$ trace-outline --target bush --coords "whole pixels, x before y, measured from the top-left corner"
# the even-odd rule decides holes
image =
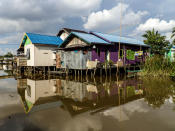
[[[174,72],[175,72],[175,62],[171,62],[169,58],[163,58],[165,57],[158,55],[157,55],[150,57],[146,58],[146,61],[145,62],[143,71],[144,75],[151,75],[156,76],[169,75]]]

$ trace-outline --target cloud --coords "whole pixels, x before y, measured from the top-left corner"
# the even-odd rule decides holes
[[[6,45],[11,44],[15,44],[13,45],[18,44],[20,44],[22,38],[24,34],[25,33],[11,33],[13,34],[9,34],[5,36],[1,37],[0,38],[0,45],[3,44],[8,44]]]
[[[167,20],[161,20],[157,18],[151,18],[147,20],[144,24],[140,24],[136,29],[138,32],[142,32],[148,30],[152,30],[154,27],[154,29],[159,31],[162,32],[166,32],[171,31],[174,26],[175,28],[175,20],[165,21]]]
[[[125,104],[120,106],[111,108],[101,113],[105,116],[110,116],[119,121],[123,121],[130,120],[130,117],[136,112],[142,113],[146,113],[149,112],[149,108],[148,110],[144,105],[144,102],[143,104],[144,99],[138,99],[140,100],[136,100]]]
[[[87,16],[91,12],[97,10],[100,6],[102,0],[74,0],[72,3],[72,0],[9,0],[11,1],[5,0],[1,0],[0,3],[0,44],[15,44],[19,44],[22,38],[22,34],[25,32],[41,33],[44,34],[54,35],[57,33],[58,29],[64,27],[64,26],[67,21],[67,19],[69,19],[68,23],[71,23],[71,19],[68,18],[73,18],[73,17],[78,18],[76,17],[81,18]],[[9,49],[5,47],[1,48],[1,53],[4,54],[6,50],[7,51],[12,51],[9,45]]]
[[[0,34],[9,33],[15,32],[14,33],[18,32],[22,33],[20,32],[42,32],[51,31],[46,27],[48,27],[53,24],[55,25],[57,23],[63,23],[63,20],[61,19],[57,19],[50,21],[46,20],[36,21],[31,21],[24,19],[12,20],[14,19],[4,19],[0,18]],[[49,30],[43,30],[47,28]]]
[[[125,26],[133,26],[139,24],[141,22],[141,18],[149,13],[146,11],[142,11],[134,12],[131,8],[130,10],[129,5],[120,3],[118,3],[118,5],[109,10],[104,9],[103,11],[94,12],[89,15],[86,22],[85,21],[84,27],[85,29],[94,30],[106,31],[113,30],[115,28],[119,28],[120,23],[121,5],[122,7],[122,25]]]
[[[68,14],[66,15],[72,15],[70,16],[79,15],[77,16],[82,15],[80,16],[84,15],[88,15],[89,13],[90,12],[99,8],[102,1],[103,0],[74,0],[72,3],[72,0],[60,0],[61,5],[64,5],[64,8],[68,8],[68,11],[73,11],[74,13],[73,15],[72,12],[67,12]],[[66,12],[66,10],[61,10],[64,12]]]
[[[9,1],[5,0],[1,0],[0,17],[0,34],[4,33],[19,32],[51,32],[58,26],[56,25],[62,24],[66,21],[63,20],[70,17],[78,17],[87,16],[90,12],[95,10],[99,7],[102,0],[74,0],[74,2],[71,1],[73,0],[41,0],[15,0]]]

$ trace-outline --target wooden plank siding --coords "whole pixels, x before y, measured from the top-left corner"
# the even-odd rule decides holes
[[[22,66],[27,66],[27,58],[25,57],[18,57],[17,60],[17,66],[21,67]]]

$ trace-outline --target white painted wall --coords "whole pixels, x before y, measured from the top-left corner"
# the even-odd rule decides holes
[[[38,66],[56,66],[56,54],[53,53],[54,50],[58,48],[57,47],[41,46],[37,45],[37,47],[35,44],[35,51],[34,55],[35,53],[34,60],[35,58],[34,62],[35,64],[33,65]]]
[[[53,53],[54,50],[58,48],[57,47],[43,46],[31,44],[28,45],[27,44],[24,48],[24,52],[26,56],[27,50],[28,49],[30,49],[30,58],[31,59],[27,60],[27,66],[56,66],[56,54]]]

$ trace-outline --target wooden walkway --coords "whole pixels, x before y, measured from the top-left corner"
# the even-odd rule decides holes
[[[10,78],[14,78],[14,76],[8,75],[3,75],[5,76],[0,76],[0,79],[5,79]]]

